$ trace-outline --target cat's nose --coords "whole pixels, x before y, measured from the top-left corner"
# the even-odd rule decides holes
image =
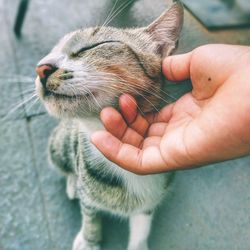
[[[38,75],[44,87],[46,87],[46,84],[47,78],[57,70],[57,68],[53,66],[48,64],[44,64],[44,65],[37,66],[36,71],[36,72]]]

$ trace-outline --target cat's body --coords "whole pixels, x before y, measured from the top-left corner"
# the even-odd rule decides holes
[[[99,217],[102,211],[108,212],[120,216],[141,216],[148,220],[146,227],[150,228],[151,219],[153,212],[164,196],[171,178],[171,174],[163,174],[144,176],[139,176],[119,168],[102,156],[93,146],[89,140],[89,134],[102,126],[98,120],[94,119],[88,119],[87,121],[79,120],[61,122],[51,135],[50,142],[50,154],[52,162],[66,175],[67,181],[67,193],[70,198],[79,198],[83,214],[92,213],[91,219]],[[143,244],[139,247],[129,249],[146,249],[145,245],[147,237],[143,229],[141,232],[136,231],[136,234],[141,234],[142,239],[137,244]],[[91,240],[94,245],[98,244],[101,238],[99,231],[96,237],[96,232],[90,234],[94,239]],[[98,227],[101,232],[101,225],[94,225]]]
[[[100,249],[101,235],[101,220],[100,216],[103,211],[130,218],[130,238],[128,250],[147,250],[147,240],[150,230],[153,212],[167,192],[171,174],[162,174],[143,176],[136,175],[120,168],[106,159],[90,142],[89,138],[92,132],[102,128],[98,115],[101,109],[106,106],[116,106],[118,97],[125,91],[137,97],[140,109],[144,112],[150,111],[157,105],[161,80],[161,62],[162,54],[169,54],[175,46],[182,22],[182,7],[176,3],[171,9],[150,26],[146,29],[135,29],[121,30],[113,28],[94,28],[69,34],[55,47],[49,55],[42,59],[38,66],[37,91],[49,112],[53,115],[63,119],[51,135],[49,148],[51,161],[67,176],[67,193],[70,198],[79,198],[83,217],[82,227],[75,240],[73,246],[73,250],[95,250]],[[171,32],[171,36],[163,32],[162,21],[173,27],[167,27],[167,31]],[[98,82],[104,81],[104,87]],[[165,35],[164,40],[161,35]],[[89,81],[93,85],[88,85]]]
[[[102,156],[93,146],[89,140],[90,131],[95,131],[88,120],[88,125],[81,120],[66,122],[61,122],[51,135],[50,142],[50,150],[52,161],[55,164],[67,175],[74,174],[78,177],[77,189],[75,193],[83,202],[88,207],[94,207],[100,210],[104,210],[118,215],[127,216],[133,213],[153,211],[156,206],[166,193],[165,189],[168,187],[168,177],[172,174],[160,174],[156,175],[140,176],[119,168]],[[95,126],[97,121],[93,121]],[[81,188],[82,184],[85,187]]]

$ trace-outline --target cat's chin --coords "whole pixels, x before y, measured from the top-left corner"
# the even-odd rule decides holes
[[[44,91],[43,92],[43,99],[50,98],[54,98],[56,100],[63,101],[77,101],[86,102],[87,99],[91,97],[96,99],[97,93],[93,92],[91,92],[79,95],[73,94],[75,95],[71,95],[63,93],[62,93],[46,90]]]
[[[81,106],[77,106],[73,101],[72,103],[66,102],[59,102],[55,100],[43,100],[44,104],[45,107],[49,114],[50,115],[58,119],[84,119],[90,117],[99,117],[100,111],[100,109],[90,110]]]

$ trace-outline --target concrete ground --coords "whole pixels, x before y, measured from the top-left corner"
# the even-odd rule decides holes
[[[80,213],[77,201],[68,201],[65,192],[65,180],[49,167],[46,148],[47,140],[51,130],[57,122],[46,114],[40,104],[28,104],[11,114],[5,120],[1,119],[0,130],[0,250],[69,250],[75,235],[80,227]],[[174,182],[171,195],[165,200],[156,213],[149,242],[151,250],[165,250],[169,249],[178,250],[250,250],[250,157],[213,165],[195,170],[178,172]],[[73,1],[65,0],[56,1],[46,0],[32,0],[24,26],[22,39],[16,39],[12,30],[18,0],[6,1],[0,0],[0,86],[1,90],[0,113],[1,118],[5,117],[15,104],[19,103],[28,96],[26,92],[34,87],[33,83],[35,76],[34,68],[38,60],[47,53],[61,36],[70,31],[80,27],[97,25],[103,22],[114,2],[110,0],[77,0]],[[178,52],[184,52],[202,44],[218,42],[219,43],[250,44],[250,29],[236,29],[223,31],[209,32],[192,16],[186,10],[185,15],[185,23],[181,38]],[[164,0],[153,1],[147,0],[138,0],[134,5],[128,8],[110,24],[117,26],[139,26],[146,25],[161,13],[167,6]],[[128,236],[127,222],[122,220],[106,216],[104,222],[104,235],[103,250],[120,250],[125,249]],[[172,95],[181,92],[181,85],[177,88],[170,88]]]

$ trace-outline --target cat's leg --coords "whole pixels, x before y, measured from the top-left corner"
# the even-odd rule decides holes
[[[130,222],[129,220],[130,228],[130,235],[129,239],[128,250],[148,250],[148,244],[147,242],[150,231],[153,214],[153,212],[146,212],[148,213],[143,213],[137,214],[130,216]]]
[[[82,208],[82,214],[83,218],[82,227],[75,239],[73,245],[73,250],[100,250],[100,245],[102,237],[102,233],[101,218],[100,214],[95,211],[94,209],[90,208]]]
[[[75,174],[71,173],[72,174],[68,174],[66,178],[66,192],[69,199],[73,199],[77,198],[77,176]]]

